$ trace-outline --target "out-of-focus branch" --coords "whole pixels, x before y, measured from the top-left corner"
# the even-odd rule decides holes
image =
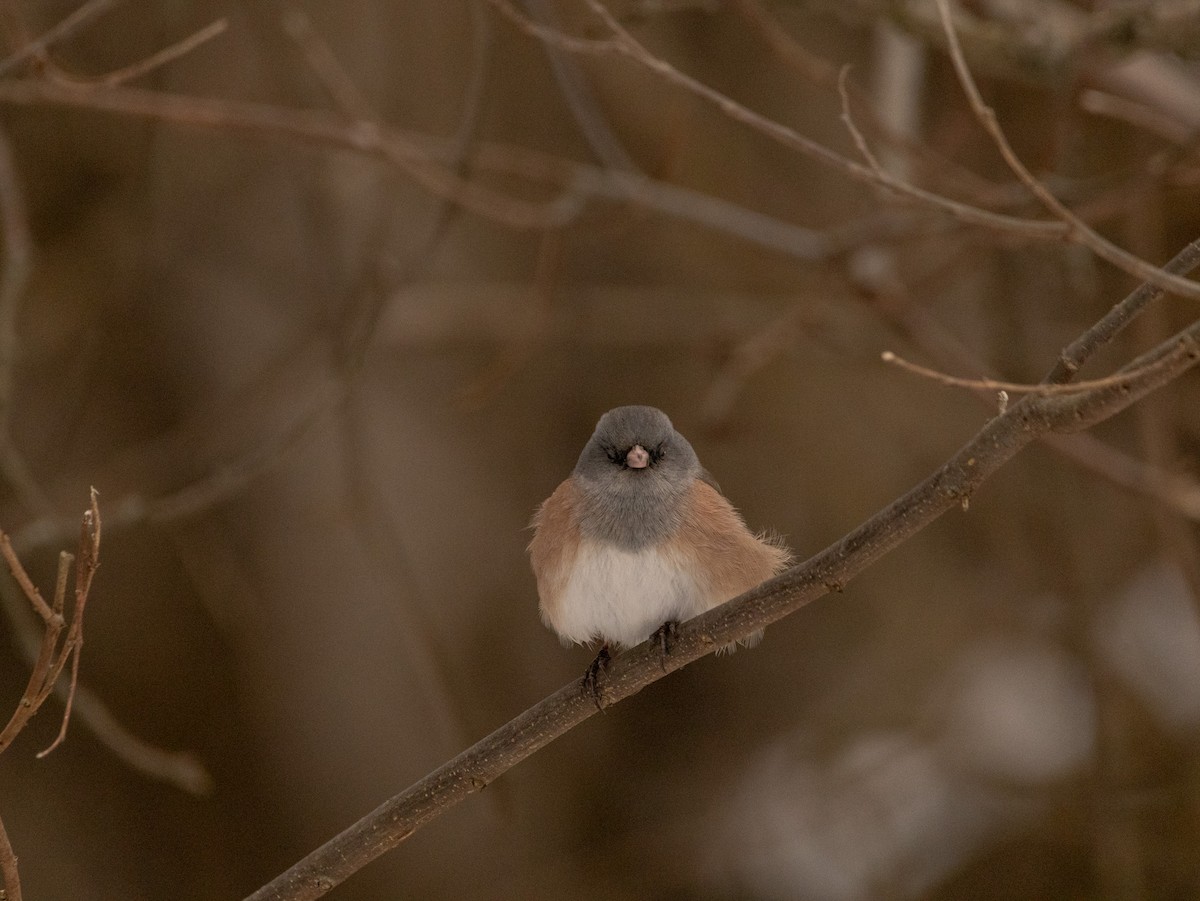
[[[21,187],[7,134],[0,129],[0,226],[3,230],[3,270],[0,276],[0,471],[23,505],[32,513],[41,514],[50,508],[49,502],[34,478],[26,461],[11,439],[9,424],[13,399],[17,348],[17,319],[33,267],[33,246]]]
[[[77,33],[101,15],[120,4],[124,0],[88,0],[73,12],[39,37],[26,43],[9,56],[0,62],[0,77],[10,74],[30,59],[45,62],[48,49]]]
[[[0,276],[0,430],[7,430],[12,405],[15,360],[17,351],[16,325],[21,303],[32,271],[33,243],[25,210],[25,205],[7,134],[0,132],[0,226],[3,230],[3,270]]]
[[[142,77],[178,59],[223,33],[229,24],[225,18],[219,19],[180,40],[142,59],[103,75],[95,76],[79,76],[65,71],[53,62],[49,54],[50,47],[71,37],[104,13],[124,0],[90,0],[39,38],[31,40],[19,10],[11,0],[5,0],[4,12],[6,23],[19,49],[0,63],[0,76],[8,74],[26,61],[35,60],[39,70],[49,79],[64,83],[86,86],[93,85],[113,86]]]
[[[1094,115],[1107,117],[1147,131],[1175,144],[1187,147],[1195,142],[1197,135],[1196,128],[1148,104],[1125,98],[1098,89],[1087,89],[1080,94],[1079,105],[1082,110]]]
[[[223,33],[228,28],[228,19],[220,18],[179,41],[160,50],[141,60],[102,76],[99,80],[104,85],[115,86],[144,76],[180,58]]]
[[[966,5],[955,13],[955,24],[973,68],[1022,82],[1057,86],[1090,62],[1143,51],[1178,55],[1193,59],[1200,54],[1200,3],[1195,0],[1153,0],[1145,3],[1084,7],[1061,0],[1012,0],[1003,4]],[[795,5],[817,13],[829,12],[860,25],[873,25],[883,16],[925,41],[944,45],[945,37],[934,2],[924,0],[795,0]]]
[[[191,97],[130,88],[111,89],[55,83],[43,80],[0,81],[0,103],[27,105],[58,105],[155,119],[195,128],[274,135],[308,143],[339,146],[381,158],[403,170],[421,186],[485,217],[518,229],[551,227],[571,220],[579,213],[580,198],[570,193],[544,203],[509,195],[456,175],[438,160],[410,142],[402,132],[369,121],[349,122],[341,114],[312,110],[294,110],[267,105]]]
[[[379,578],[393,588],[399,601],[394,609],[402,624],[403,657],[420,684],[420,692],[443,749],[460,746],[465,736],[457,707],[437,657],[435,635],[418,597],[420,589],[408,563],[408,551],[375,513],[376,495],[367,469],[360,465],[362,436],[360,410],[353,389],[388,304],[402,285],[411,283],[436,255],[437,245],[460,210],[445,196],[435,196],[434,209],[423,228],[423,233],[405,252],[401,262],[393,246],[395,210],[391,206],[376,226],[362,256],[367,273],[336,327],[337,349],[333,375],[341,389],[338,407],[339,426],[335,431],[342,450],[340,460],[350,508],[360,513],[352,519],[364,551],[372,556]],[[340,112],[348,119],[382,124],[380,117],[306,13],[290,0],[281,0],[281,25]],[[467,177],[466,162],[482,116],[491,56],[491,22],[480,0],[468,3],[473,42],[470,76],[464,93],[459,124],[439,162],[460,177]]]
[[[1180,293],[1193,299],[1200,299],[1200,286],[1171,275],[1164,279],[1164,271],[1107,240],[1096,232],[1062,202],[1033,175],[1018,157],[1000,126],[994,111],[984,102],[964,57],[953,23],[948,0],[935,0],[946,35],[950,57],[973,112],[1014,174],[1047,209],[1068,227],[1067,239],[1080,244],[1118,268],[1148,283]]]
[[[610,125],[585,75],[581,70],[576,59],[550,42],[545,42],[544,46],[561,93],[581,133],[595,156],[606,168],[628,171],[640,170]],[[554,4],[546,0],[521,0],[530,19],[549,31],[559,31],[559,25]]]
[[[1200,363],[1200,324],[1199,320],[1120,370],[1138,375],[1119,387],[1101,387],[1075,395],[1027,395],[992,420],[935,473],[853,531],[812,558],[718,608],[680,625],[669,655],[664,658],[659,642],[651,639],[611,660],[601,686],[601,700],[610,705],[631,696],[663,676],[794,612],[824,594],[841,590],[847,581],[952,508],[965,505],[976,489],[1006,462],[1043,434],[1077,431],[1115,415]],[[552,694],[383,805],[248,897],[247,901],[310,901],[323,895],[372,860],[404,841],[417,829],[597,712],[593,700],[574,682]],[[1082,363],[1096,347],[1089,345],[1077,358]],[[1137,305],[1132,295],[1121,304]]]
[[[540,211],[525,223],[533,227],[556,227],[570,222],[592,198],[631,202],[801,260],[823,260],[866,242],[945,230],[946,225],[916,211],[886,210],[826,231],[804,228],[701,192],[629,172],[607,170],[523,148],[482,143],[470,161],[476,170],[523,180],[538,191],[557,190],[559,195],[536,208]],[[342,114],[317,110],[296,110],[261,104],[189,96],[129,87],[106,89],[75,87],[38,80],[0,81],[0,105],[57,106],[151,119],[181,126],[285,139],[347,149],[379,158],[404,170],[408,154],[452,164],[454,151],[446,142],[368,121],[348,122]],[[1033,226],[1029,239],[1061,240],[1059,224],[1015,219]],[[490,217],[492,209],[471,207],[477,213]],[[447,197],[456,202],[460,199],[451,192]]]
[[[719,109],[726,116],[853,179],[864,182],[930,209],[946,213],[962,222],[1028,238],[1063,240],[1080,243],[1128,273],[1191,299],[1200,299],[1200,284],[1169,274],[1104,240],[1055,199],[1051,209],[1060,218],[1056,221],[1032,220],[982,209],[916,186],[885,171],[868,153],[866,165],[853,161],[782,124],[757,113],[737,101],[680,70],[642,45],[617,19],[600,0],[583,0],[612,36],[601,40],[585,40],[559,34],[527,19],[506,0],[489,0],[499,11],[530,34],[576,52],[619,56],[631,59],[665,81],[683,89]],[[1050,193],[1039,183],[1037,196],[1049,205]]]

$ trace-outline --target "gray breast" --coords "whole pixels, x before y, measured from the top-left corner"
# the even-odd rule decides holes
[[[593,479],[577,472],[575,477],[580,493],[579,524],[584,537],[610,543],[627,550],[637,550],[657,544],[670,538],[680,527],[682,516],[682,505],[691,479],[671,479],[653,471],[624,470],[610,473],[600,479]]]

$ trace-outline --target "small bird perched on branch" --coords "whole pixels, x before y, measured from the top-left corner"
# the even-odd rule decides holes
[[[566,643],[602,642],[602,648],[584,680],[595,696],[597,675],[607,662],[609,646],[630,647],[652,636],[659,637],[665,655],[674,625],[723,603],[783,570],[791,559],[788,551],[773,540],[752,534],[699,461],[694,450],[662,411],[648,406],[622,406],[603,414],[571,474],[538,509],[533,519],[534,534],[529,550],[539,593],[541,618]],[[750,647],[762,638],[761,630],[741,643]]]

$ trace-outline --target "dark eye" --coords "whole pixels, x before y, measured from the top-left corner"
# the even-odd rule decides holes
[[[666,444],[661,442],[658,446],[650,450],[651,463],[659,463],[666,455]]]
[[[624,454],[621,453],[614,448],[610,447],[605,450],[605,452],[608,458],[613,464],[624,464]]]

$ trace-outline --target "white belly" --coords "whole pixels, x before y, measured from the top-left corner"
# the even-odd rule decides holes
[[[627,648],[642,642],[667,620],[682,621],[708,609],[712,604],[676,555],[658,549],[630,552],[602,543],[588,541],[579,550],[571,576],[549,624],[565,642],[585,643],[597,639]]]

